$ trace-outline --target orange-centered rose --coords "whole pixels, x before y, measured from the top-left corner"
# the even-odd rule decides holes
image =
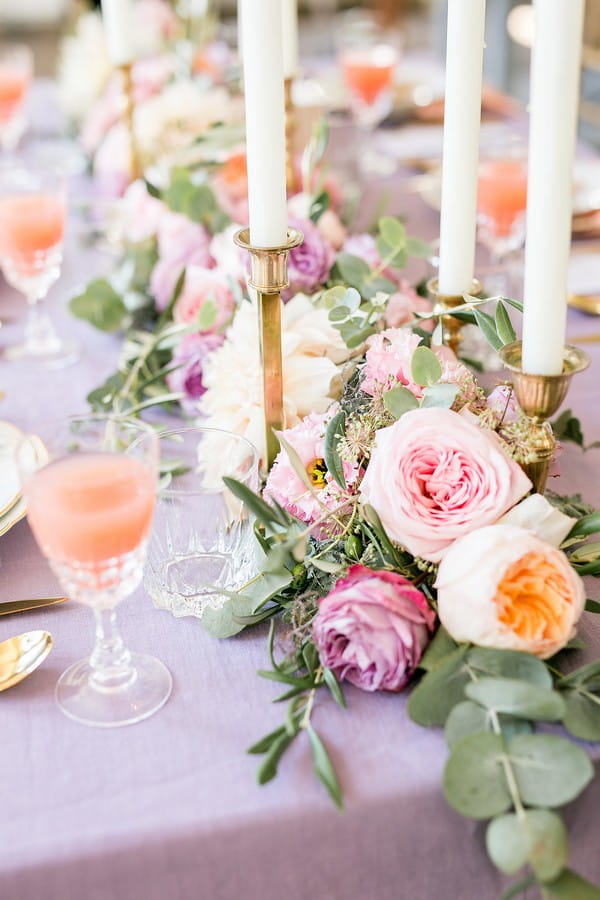
[[[482,646],[526,651],[542,658],[550,657],[564,646],[575,633],[575,626],[583,610],[585,595],[582,581],[572,568],[564,553],[524,529],[506,525],[492,525],[475,531],[455,542],[441,562],[436,583],[438,591],[438,609],[440,620],[451,636],[458,640]]]

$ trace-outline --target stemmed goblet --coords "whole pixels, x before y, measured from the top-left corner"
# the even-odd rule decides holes
[[[508,264],[512,256],[523,247],[525,236],[525,219],[527,196],[527,162],[523,155],[514,153],[509,155],[500,155],[483,159],[479,166],[478,177],[478,236],[480,241],[488,250],[492,265],[500,270],[499,293],[506,293],[510,274]],[[490,289],[489,278],[485,286]]]
[[[141,581],[155,504],[158,469],[158,441],[155,431],[143,423],[111,415],[92,414],[67,418],[37,430],[48,452],[47,458],[31,452],[37,438],[25,438],[18,451],[18,461],[27,508],[27,516],[37,542],[69,597],[92,608],[95,617],[96,639],[91,657],[74,663],[61,676],[56,687],[57,704],[66,715],[82,723],[106,727],[131,724],[151,715],[167,701],[173,683],[168,669],[155,657],[128,651],[117,629],[115,607],[123,598],[132,593]]]
[[[6,358],[33,357],[54,368],[62,367],[76,361],[78,354],[74,345],[64,343],[57,335],[49,315],[40,305],[52,285],[59,277],[61,270],[67,201],[65,176],[55,169],[8,162],[0,167],[0,265],[7,281],[25,296],[29,309],[24,342],[5,351]]]
[[[339,62],[343,79],[349,94],[351,109],[356,124],[363,136],[359,164],[364,173],[389,174],[393,171],[391,160],[375,152],[372,145],[373,132],[377,126],[392,111],[394,78],[399,56],[397,36],[391,30],[382,28],[373,17],[361,10],[351,10],[341,17],[341,23],[336,35]]]
[[[2,44],[0,48],[0,149],[11,151],[15,149],[21,138],[26,126],[25,108],[33,67],[31,50],[25,44]]]

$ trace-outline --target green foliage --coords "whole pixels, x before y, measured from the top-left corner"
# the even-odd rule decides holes
[[[124,327],[128,313],[122,299],[106,279],[96,279],[88,284],[83,293],[76,296],[70,300],[69,307],[72,314],[78,318],[86,320],[97,329],[108,332],[116,331]]]
[[[548,810],[538,809],[524,811],[519,815],[512,813],[496,817],[490,822],[486,834],[486,844],[489,856],[497,867],[506,874],[516,874],[527,862],[531,865],[537,877],[542,881],[550,881],[558,876],[567,863],[568,852],[567,833],[561,818],[555,813]]]
[[[176,168],[172,170],[170,184],[161,195],[163,202],[173,211],[184,215],[192,221],[202,224],[212,233],[223,230],[230,222],[229,217],[219,208],[213,191],[208,184],[195,182],[189,170],[184,168]]]
[[[424,346],[418,346],[414,351],[411,362],[411,372],[413,380],[416,384],[425,387],[431,386],[438,382],[442,374],[442,367],[435,353],[430,349]]]
[[[383,393],[383,399],[384,405],[387,410],[395,419],[399,419],[402,415],[419,407],[419,403],[415,395],[401,384]]]
[[[339,410],[332,418],[328,424],[326,429],[324,445],[324,458],[327,469],[337,483],[342,489],[346,489],[346,483],[343,464],[339,454],[338,447],[340,440],[345,436],[345,430],[346,414],[343,410]]]

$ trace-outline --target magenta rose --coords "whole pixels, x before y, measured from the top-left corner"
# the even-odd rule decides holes
[[[204,268],[191,264],[186,270],[184,285],[173,309],[173,320],[180,324],[191,324],[198,323],[199,330],[206,332],[216,332],[223,329],[233,314],[235,302],[230,283],[226,275],[218,270]],[[202,315],[206,313],[206,320],[202,325]]]
[[[405,414],[392,426],[379,430],[366,474],[361,485],[361,500],[375,509],[390,537],[414,555],[438,563],[455,540],[476,529],[494,523],[531,489],[531,482],[521,469],[504,451],[501,439],[492,431],[479,426],[477,418],[471,413],[437,408],[421,408]]]
[[[360,565],[350,567],[347,577],[338,581],[330,593],[321,599],[319,610],[313,624],[313,631],[322,665],[332,669],[340,680],[345,680],[366,691],[384,690],[398,692],[404,688],[421,659],[422,652],[429,642],[435,623],[435,615],[429,607],[423,594],[403,576],[388,571],[376,571]]]
[[[206,358],[221,345],[224,339],[223,335],[210,334],[195,334],[185,335],[173,354],[172,364],[179,366],[167,376],[167,383],[171,391],[184,394],[181,404],[185,411],[191,414],[197,413],[197,402],[206,390],[203,380],[203,369]]]
[[[335,260],[335,253],[330,243],[325,240],[317,228],[311,221],[291,218],[291,224],[303,233],[304,239],[302,244],[290,251],[288,259],[288,274],[290,282],[285,298],[289,299],[294,294],[300,292],[312,293],[325,283]]]

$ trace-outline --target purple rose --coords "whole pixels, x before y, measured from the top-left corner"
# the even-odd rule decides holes
[[[335,260],[335,254],[332,246],[324,238],[310,220],[292,219],[291,224],[303,232],[304,240],[302,244],[290,251],[288,261],[288,273],[290,281],[290,286],[285,295],[286,300],[298,292],[312,293],[325,283]]]
[[[313,624],[314,635],[322,664],[333,670],[339,679],[348,681],[364,691],[384,690],[396,692],[402,690],[419,663],[423,651],[429,642],[435,621],[435,615],[428,605],[424,596],[410,581],[395,573],[384,571],[376,571],[360,565],[353,565],[344,579],[339,580],[332,591],[320,601],[320,608]]]
[[[203,367],[206,357],[219,347],[225,338],[221,335],[206,333],[186,335],[176,349],[172,359],[173,364],[180,366],[167,376],[167,382],[170,390],[174,392],[182,392],[185,396],[181,402],[185,411],[191,414],[197,411],[197,401],[206,391],[203,381]]]
[[[171,300],[178,279],[185,268],[190,265],[194,265],[209,268],[213,266],[214,262],[210,254],[210,235],[202,225],[193,222],[181,214],[166,211],[158,225],[158,248],[159,258],[151,274],[150,288],[158,309],[163,310]]]

